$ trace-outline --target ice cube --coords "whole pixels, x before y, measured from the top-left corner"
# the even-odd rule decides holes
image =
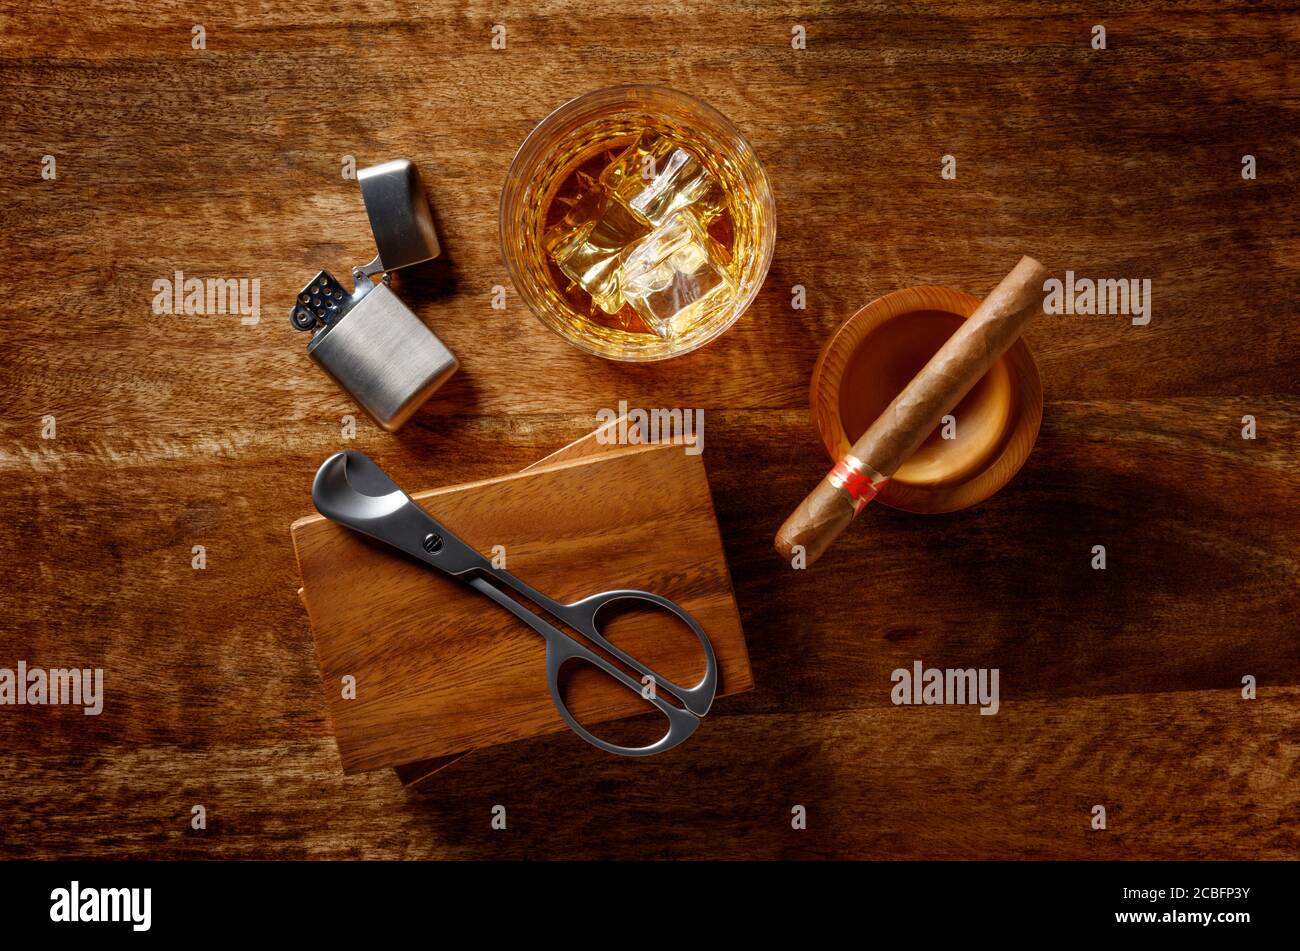
[[[647,235],[651,228],[616,201],[605,201],[596,217],[566,234],[558,234],[551,241],[550,253],[564,274],[583,288],[604,312],[613,315],[623,307],[624,297],[620,288],[620,256],[625,249]]]
[[[706,232],[690,209],[675,213],[625,254],[621,278],[622,295],[647,325],[661,337],[670,338],[677,327],[694,319],[699,310],[732,290],[730,277],[721,263],[725,258],[724,252]]]
[[[671,138],[652,131],[646,131],[610,164],[601,175],[601,180],[614,200],[626,206],[633,214],[653,226],[661,225],[673,214],[683,208],[693,205],[700,221],[706,225],[721,212],[724,195],[718,182],[706,168]]]
[[[594,221],[599,217],[607,198],[605,190],[597,181],[584,174],[579,174],[577,193],[558,200],[566,209],[560,219],[548,227],[542,239],[545,250],[553,256],[558,245],[570,238],[576,230]]]

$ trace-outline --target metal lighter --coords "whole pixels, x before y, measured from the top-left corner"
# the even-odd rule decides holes
[[[395,431],[460,367],[457,358],[389,288],[390,272],[438,257],[440,247],[422,182],[413,162],[398,159],[358,171],[358,179],[378,253],[371,262],[351,269],[355,288],[350,295],[330,272],[322,270],[299,292],[289,318],[295,329],[314,333],[307,347],[310,357],[323,368],[387,431]],[[383,275],[379,284],[370,280],[375,273]]]

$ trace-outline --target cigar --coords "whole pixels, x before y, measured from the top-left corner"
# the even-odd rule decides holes
[[[1041,311],[1044,282],[1049,272],[1038,262],[1026,255],[954,333],[781,526],[775,538],[775,548],[787,562],[795,558],[797,546],[802,546],[805,567],[814,563],[955,406],[1019,337],[1030,320]]]

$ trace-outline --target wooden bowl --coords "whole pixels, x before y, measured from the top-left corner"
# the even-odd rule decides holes
[[[810,394],[813,421],[832,461],[838,461],[980,302],[975,296],[950,288],[922,286],[895,291],[865,305],[837,329],[825,345],[813,370]],[[983,501],[1009,482],[1028,457],[1038,435],[1044,399],[1036,365],[1023,338],[1010,348],[954,409],[956,439],[943,439],[939,426],[885,486],[875,500],[902,510],[925,514],[955,511]]]

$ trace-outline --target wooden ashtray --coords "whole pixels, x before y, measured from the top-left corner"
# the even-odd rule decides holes
[[[980,303],[973,295],[951,288],[923,286],[894,291],[866,305],[838,327],[824,347],[815,366],[810,389],[812,417],[830,459],[837,462]],[[955,511],[983,501],[1009,482],[1028,457],[1038,435],[1044,402],[1039,375],[1029,348],[1021,338],[1006,352],[954,409],[955,439],[943,439],[943,425],[936,429],[879,493],[875,500],[905,511],[928,514]]]

